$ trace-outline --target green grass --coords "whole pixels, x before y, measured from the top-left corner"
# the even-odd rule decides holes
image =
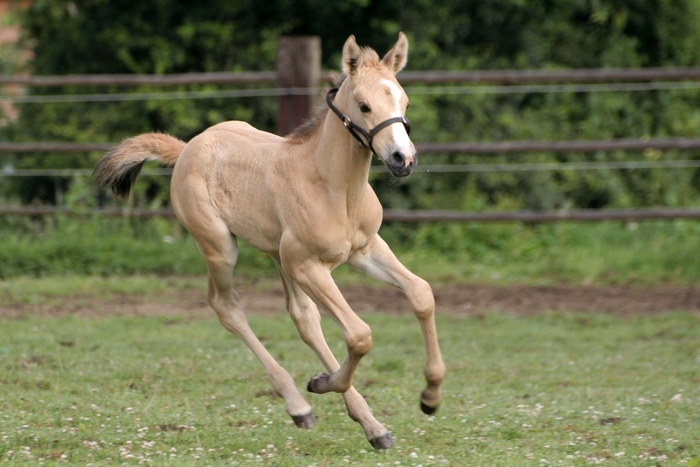
[[[342,465],[581,465],[604,462],[616,465],[700,465],[700,357],[699,316],[682,312],[625,318],[607,315],[554,313],[525,318],[493,313],[480,318],[439,316],[438,323],[449,374],[444,386],[445,404],[435,417],[425,417],[418,408],[423,356],[419,329],[411,316],[366,315],[374,330],[374,349],[361,363],[355,381],[381,421],[389,427],[398,443],[390,452],[374,453],[359,427],[346,416],[339,395],[308,395],[319,424],[310,432],[295,428],[251,352],[210,317],[194,316],[103,317],[33,316],[28,306],[22,319],[0,321],[0,463],[37,462],[87,464],[146,463],[154,465]],[[390,225],[382,231],[402,261],[435,284],[488,283],[685,284],[696,284],[700,273],[700,222],[663,222],[580,224],[482,224]],[[60,218],[42,223],[3,218],[0,229],[0,306],[59,304],[67,297],[113,299],[129,295],[147,295],[150,300],[171,300],[170,289],[205,291],[204,263],[191,238],[170,221],[74,220]],[[253,328],[301,386],[321,368],[313,353],[302,344],[288,317],[281,315],[250,317]],[[265,256],[243,245],[236,277],[267,284],[277,274]],[[336,326],[326,323],[328,340],[339,357],[345,353]],[[341,283],[365,280],[343,267],[336,273]]]
[[[700,221],[650,221],[637,223],[612,222],[596,223],[558,223],[531,225],[520,223],[490,224],[441,224],[400,227],[407,230],[405,242],[391,231],[390,244],[396,248],[402,260],[433,281],[539,284],[567,283],[607,285],[614,284],[648,285],[665,283],[682,284],[696,284],[700,273],[700,262],[695,260],[700,254]]]
[[[647,221],[638,223],[609,222],[603,223],[562,223],[531,225],[520,223],[490,224],[387,224],[381,233],[406,265],[433,283],[459,283],[463,282],[549,284],[553,283],[618,284],[645,285],[667,283],[685,285],[697,283],[700,271],[700,221]],[[205,272],[204,262],[193,240],[175,221],[162,219],[140,220],[109,219],[97,217],[90,219],[57,218],[40,221],[6,217],[0,220],[0,278],[94,275],[105,276],[142,274],[200,275]],[[273,264],[266,256],[242,244],[236,275],[247,278],[278,277]]]
[[[166,303],[170,300],[178,300],[172,295],[173,290],[181,291],[192,290],[201,292],[202,298],[206,297],[207,283],[206,275],[194,276],[169,276],[165,277],[152,275],[124,276],[92,276],[67,275],[38,278],[29,276],[22,276],[0,281],[0,305],[13,306],[17,304],[39,305],[49,302],[62,303],[62,299],[68,297],[74,300],[78,297],[85,299],[113,300],[125,295],[134,296],[147,296],[149,300]]]
[[[438,324],[449,373],[444,385],[445,403],[435,417],[425,417],[418,408],[418,395],[423,386],[421,371],[424,357],[418,328],[412,316],[365,315],[373,328],[374,348],[360,365],[354,382],[397,441],[389,452],[376,453],[365,440],[361,428],[345,415],[340,395],[307,395],[319,422],[313,430],[297,429],[285,413],[282,401],[273,396],[264,373],[250,351],[211,318],[180,316],[76,318],[31,316],[0,322],[0,462],[15,464],[30,462],[91,464],[146,463],[153,465],[345,465],[585,465],[603,461],[615,465],[697,465],[700,460],[700,336],[700,316],[678,312],[629,318],[606,315],[554,313],[525,318],[502,314],[468,317],[439,316]],[[251,317],[251,324],[266,345],[303,388],[308,378],[321,369],[312,352],[302,344],[287,316]],[[326,333],[334,351],[344,353],[338,330],[332,322],[325,322]]]

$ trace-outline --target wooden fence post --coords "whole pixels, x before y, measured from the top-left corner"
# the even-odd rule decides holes
[[[277,66],[278,86],[284,88],[317,88],[321,73],[321,42],[318,36],[287,36],[279,38],[278,45]],[[278,100],[277,127],[278,134],[283,135],[288,134],[304,120],[310,116],[316,105],[317,96],[300,93],[280,96]]]

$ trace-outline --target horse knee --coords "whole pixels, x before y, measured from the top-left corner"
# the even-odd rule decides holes
[[[412,284],[409,296],[416,317],[421,320],[429,319],[433,317],[435,308],[435,301],[431,286],[424,279],[417,278],[417,280]]]
[[[348,334],[345,338],[349,352],[362,356],[366,355],[370,350],[372,346],[371,328],[366,323],[362,322],[362,325]]]

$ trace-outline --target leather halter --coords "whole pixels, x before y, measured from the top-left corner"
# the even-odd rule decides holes
[[[348,116],[344,114],[334,105],[332,101],[336,94],[339,88],[331,88],[326,95],[326,101],[328,106],[341,120],[350,133],[360,142],[363,147],[369,147],[372,153],[377,154],[372,145],[373,139],[375,135],[388,126],[395,123],[402,123],[410,136],[411,126],[409,120],[403,116],[390,118],[380,123],[368,132],[353,122]],[[361,138],[360,135],[364,137],[366,141]]]

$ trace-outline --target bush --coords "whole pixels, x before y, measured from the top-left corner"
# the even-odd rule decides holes
[[[691,221],[649,221],[640,223],[611,222],[595,224],[560,223],[544,224],[505,223],[501,224],[460,223],[408,224],[394,223],[385,225],[380,232],[398,256],[410,269],[432,281],[463,282],[500,282],[549,283],[553,282],[639,284],[664,283],[694,284],[700,275],[700,264],[695,260],[700,254],[700,223]],[[173,219],[116,219],[99,216],[71,218],[61,216],[33,219],[5,216],[0,219],[0,278],[23,276],[155,274],[166,275],[200,275],[206,272],[204,260],[191,236]],[[249,278],[265,276],[275,278],[277,274],[274,264],[266,255],[251,248],[243,242],[239,242],[239,256],[235,276]]]

